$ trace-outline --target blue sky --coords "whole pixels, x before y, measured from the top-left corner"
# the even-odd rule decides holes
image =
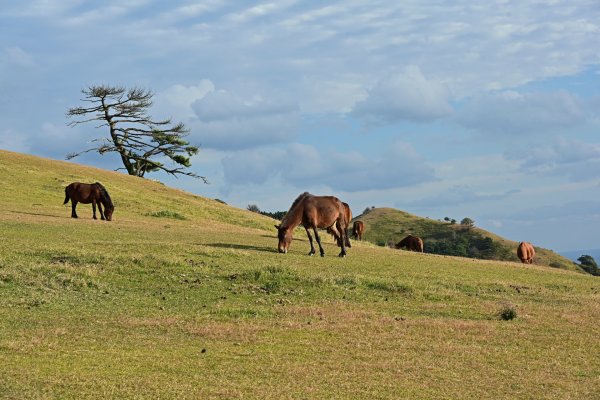
[[[75,0],[0,1],[0,148],[58,159],[73,151],[85,149],[91,139],[105,135],[91,125],[69,128],[65,112],[81,103],[81,90],[91,85],[106,84],[145,87],[155,92],[151,114],[157,118],[171,117],[192,129],[188,139],[201,147],[191,170],[210,179],[210,185],[186,177],[150,176],[180,188],[243,208],[253,203],[263,210],[286,210],[299,193],[334,194],[350,204],[356,216],[369,206],[388,206],[436,219],[470,217],[481,227],[517,241],[526,240],[555,251],[600,248],[600,3],[596,1],[551,1],[363,1],[351,0],[324,2],[286,0],[271,2],[121,0],[98,2]],[[109,169],[120,167],[115,157],[88,154],[73,161]]]

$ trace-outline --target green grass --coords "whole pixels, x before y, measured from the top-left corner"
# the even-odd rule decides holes
[[[161,211],[146,213],[145,216],[150,216],[160,218],[168,218],[182,220],[186,220],[187,218],[179,213],[167,210],[161,210]]]
[[[152,182],[107,171],[0,151],[0,305],[0,398],[240,398],[515,399],[597,398],[600,391],[600,327],[600,280],[592,276],[547,267],[411,253],[355,242],[344,260],[337,257],[337,246],[328,237],[325,257],[307,257],[309,246],[305,234],[298,229],[288,255],[276,253],[277,236],[271,219]],[[104,182],[116,205],[113,222],[93,221],[89,205],[79,205],[79,219],[70,219],[70,207],[62,205],[64,186],[73,180]],[[185,215],[185,220],[149,216],[158,209]],[[504,322],[498,314],[509,303],[518,317]]]

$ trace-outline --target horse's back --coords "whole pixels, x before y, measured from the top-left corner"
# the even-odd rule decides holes
[[[343,204],[336,196],[307,196],[302,200],[303,212],[302,222],[304,226],[310,225],[310,227],[325,228],[329,227],[335,223],[341,216],[344,221],[346,212]]]
[[[96,187],[94,185],[96,184],[90,184],[78,182],[73,182],[66,187],[65,191],[71,198],[78,202],[84,203],[88,203],[92,201]]]

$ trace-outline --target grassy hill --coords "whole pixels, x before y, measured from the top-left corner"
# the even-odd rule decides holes
[[[492,259],[518,262],[516,251],[518,242],[508,240],[478,227],[467,228],[458,224],[452,224],[420,217],[398,210],[390,208],[376,208],[365,214],[353,218],[356,220],[361,219],[365,224],[365,239],[380,246],[384,246],[391,242],[396,243],[409,234],[416,235],[423,238],[426,252],[439,253],[448,250],[439,245],[454,242],[462,236],[466,243],[468,239],[476,246],[478,238],[490,238],[490,252],[481,251],[476,248],[470,249],[473,257],[487,259]],[[570,260],[550,250],[535,246],[536,253],[535,264],[583,272],[580,268]],[[464,249],[466,254],[469,249]],[[483,243],[480,248],[487,244]]]
[[[16,399],[157,398],[214,398],[273,399],[277,398],[478,399],[590,399],[600,395],[600,280],[592,276],[534,265],[412,253],[355,242],[346,259],[339,259],[333,241],[327,238],[326,257],[307,257],[308,243],[303,232],[297,231],[289,254],[278,254],[272,219],[146,180],[74,164],[0,151],[0,398]],[[78,206],[79,219],[70,219],[70,207],[62,205],[65,185],[75,180],[104,183],[116,204],[113,222],[92,221],[90,205]],[[498,318],[502,310],[514,310],[517,319],[505,321]]]

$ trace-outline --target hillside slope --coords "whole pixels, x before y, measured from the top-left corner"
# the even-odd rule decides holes
[[[68,162],[52,160],[0,150],[0,193],[5,193],[0,198],[0,211],[45,218],[70,216],[70,204],[62,205],[65,197],[64,188],[71,182],[101,182],[107,189],[115,206],[115,219],[132,221],[142,216],[166,216],[167,220],[186,220],[214,225],[229,224],[260,229],[272,229],[272,219],[226,205],[218,201],[206,198],[168,187],[156,181],[145,179]],[[77,210],[80,218],[92,218],[91,205],[79,204]]]
[[[307,236],[298,229],[288,254],[277,254],[275,230],[271,219],[145,180],[99,169],[0,151],[0,398],[15,399],[177,398],[244,399],[592,399],[600,394],[600,279],[592,276],[535,265],[420,254],[354,242],[347,258],[337,258],[338,248],[326,234],[325,257],[309,257]],[[62,205],[64,185],[75,180],[104,182],[117,206],[111,222],[91,220],[91,205],[79,205],[79,219],[70,218],[70,207]]]
[[[380,245],[385,245],[391,242],[396,243],[409,234],[415,235],[424,238],[425,252],[440,253],[440,247],[434,245],[446,242],[450,243],[463,236],[490,238],[492,242],[493,252],[485,253],[473,249],[473,257],[485,259],[492,259],[519,262],[516,253],[518,242],[510,241],[483,229],[476,227],[466,228],[458,224],[452,224],[420,217],[392,208],[375,208],[366,214],[355,216],[355,220],[361,219],[366,225],[365,240]],[[577,265],[568,259],[550,250],[535,246],[536,252],[535,264],[582,272]]]

